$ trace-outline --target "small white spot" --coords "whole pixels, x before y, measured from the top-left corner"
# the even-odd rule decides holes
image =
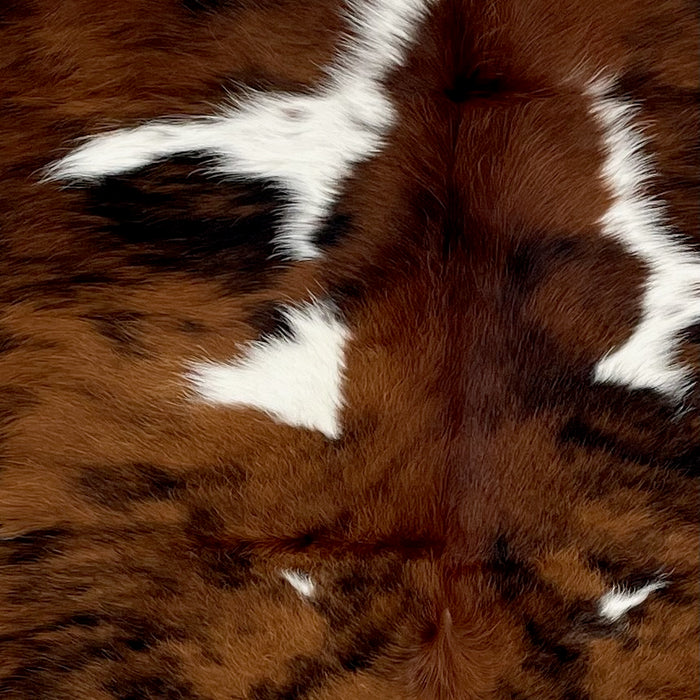
[[[313,598],[315,593],[315,585],[312,579],[305,573],[298,570],[281,570],[281,575],[297,592],[302,597],[308,599]]]
[[[600,598],[599,605],[599,614],[611,621],[615,621],[627,613],[630,609],[639,605],[644,602],[651,593],[666,586],[666,582],[662,580],[647,584],[635,590],[629,590],[622,588],[614,588]]]
[[[342,382],[344,367],[344,347],[350,333],[336,317],[331,306],[320,301],[300,307],[286,307],[283,312],[293,332],[292,337],[274,337],[268,341],[251,343],[246,354],[241,358],[228,363],[195,363],[188,377],[200,397],[209,403],[256,408],[289,425],[318,430],[330,438],[337,438],[341,432],[339,416],[342,405]]]
[[[644,262],[649,270],[642,298],[640,321],[632,334],[623,344],[606,354],[596,365],[593,376],[596,381],[621,384],[633,389],[650,388],[679,401],[692,385],[689,370],[678,362],[676,347],[684,329],[700,321],[700,258],[669,230],[662,202],[645,191],[653,179],[652,160],[644,151],[647,140],[634,124],[637,107],[629,101],[608,96],[613,80],[597,80],[588,89],[592,102],[592,113],[604,131],[606,155],[602,174],[612,196],[611,206],[601,220],[602,231]]]
[[[219,116],[155,121],[132,129],[121,129],[92,137],[46,170],[46,179],[91,182],[146,166],[152,162],[187,152],[205,153],[213,158],[212,172],[236,178],[262,178],[273,181],[286,192],[290,200],[276,243],[282,254],[296,261],[319,256],[313,234],[330,210],[343,179],[349,175],[353,166],[377,154],[395,120],[395,110],[381,83],[391,69],[402,64],[406,52],[427,9],[429,0],[356,0],[347,7],[346,19],[354,32],[340,41],[345,50],[328,69],[326,81],[311,94],[269,93],[254,92],[226,107]]]

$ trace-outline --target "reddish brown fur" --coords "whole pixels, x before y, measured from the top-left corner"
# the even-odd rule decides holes
[[[683,0],[588,2],[441,2],[431,14],[406,62],[387,82],[400,122],[382,154],[357,167],[338,204],[353,226],[319,261],[280,266],[257,287],[236,270],[164,269],[135,258],[138,249],[97,236],[104,222],[90,207],[90,191],[37,182],[42,168],[68,151],[74,138],[171,114],[207,114],[241,86],[298,91],[315,84],[332,57],[341,27],[337,3],[132,1],[5,2],[0,11],[3,90],[0,312],[0,696],[11,698],[371,699],[692,698],[698,694],[698,463],[700,456],[700,394],[696,387],[679,418],[658,395],[590,384],[590,367],[638,323],[644,267],[598,231],[609,197],[600,179],[601,136],[579,87],[600,68],[618,75],[641,107],[672,225],[698,248],[698,26],[696,10]],[[194,356],[227,361],[265,328],[271,305],[325,294],[336,300],[351,331],[340,440],[276,423],[260,413],[193,404],[181,374]],[[667,571],[670,584],[618,623],[600,623],[594,604],[612,585],[645,579]],[[212,185],[184,203],[204,219],[250,215],[266,206],[242,204]],[[306,570],[317,583],[318,598],[304,602],[278,575],[281,569]],[[700,380],[700,338],[689,336],[680,352]],[[154,187],[173,199],[184,190],[166,182],[181,166],[165,164]],[[454,81],[479,71],[457,100]]]

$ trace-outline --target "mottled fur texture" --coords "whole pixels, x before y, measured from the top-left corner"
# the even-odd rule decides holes
[[[361,33],[351,8],[333,0],[61,0],[4,0],[0,5],[0,121],[0,697],[10,700],[689,700],[698,697],[700,388],[700,317],[664,337],[666,366],[683,370],[684,388],[596,377],[596,364],[627,340],[643,320],[650,264],[600,224],[617,195],[605,178],[611,130],[628,127],[647,172],[638,190],[693,269],[700,258],[698,150],[699,47],[697,6],[690,0],[437,0],[418,9],[391,66],[371,77],[384,102],[361,126],[376,144],[344,171],[302,255],[286,254],[276,239],[294,196],[279,178],[225,173],[213,150],[179,153],[86,182],[49,169],[91,136],[165,120],[201,119],[260,95],[313,96]],[[336,346],[299,351],[289,367],[319,366],[318,381],[338,381],[315,408],[330,419],[301,416],[314,390],[293,385],[296,413],[246,406],[234,389],[218,403],[198,397],[192,374],[203,362],[267,372],[257,355],[299,346],[299,309],[323,309]]]

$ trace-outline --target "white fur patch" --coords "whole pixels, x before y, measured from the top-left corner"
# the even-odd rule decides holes
[[[293,337],[274,337],[269,341],[252,343],[243,357],[229,363],[202,362],[194,365],[189,376],[199,397],[210,403],[255,408],[286,424],[318,430],[330,438],[337,438],[341,432],[339,415],[342,404],[342,379],[344,367],[344,347],[350,333],[337,318],[329,305],[317,302],[300,307],[287,307],[283,312],[293,332]]]
[[[314,597],[315,591],[315,585],[312,579],[305,573],[298,570],[281,570],[281,575],[297,592],[302,598],[310,599]]]
[[[614,588],[600,598],[598,610],[600,615],[611,621],[615,621],[624,615],[631,609],[643,603],[652,592],[664,588],[667,584],[663,581],[655,581],[635,590],[627,590],[623,588]]]
[[[649,269],[642,299],[641,318],[633,333],[624,343],[607,354],[596,365],[594,375],[595,381],[621,384],[634,389],[648,388],[656,390],[676,400],[681,398],[692,384],[688,369],[680,365],[676,355],[678,342],[684,329],[700,320],[700,258],[672,234],[666,222],[662,203],[645,191],[654,177],[651,158],[643,152],[647,139],[633,123],[638,109],[628,101],[608,96],[614,81],[596,81],[588,90],[592,100],[592,113],[604,131],[606,154],[602,175],[612,195],[612,203],[601,222],[603,233],[618,241],[627,251],[641,259]]]
[[[344,51],[327,71],[327,80],[310,95],[253,92],[224,109],[220,116],[156,121],[135,128],[121,129],[92,137],[47,170],[47,179],[87,183],[136,169],[177,154],[193,152],[212,156],[212,172],[239,179],[258,178],[275,181],[291,198],[276,243],[281,253],[294,260],[310,259],[320,254],[312,239],[316,229],[329,212],[343,179],[347,177],[353,166],[379,152],[395,119],[395,111],[381,84],[390,70],[402,64],[405,54],[426,11],[429,0],[372,0],[350,3],[346,16],[354,33],[341,40]]]

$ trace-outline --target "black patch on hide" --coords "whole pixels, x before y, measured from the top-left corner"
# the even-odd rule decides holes
[[[633,442],[608,433],[589,425],[579,417],[573,417],[566,422],[559,433],[558,438],[560,445],[572,444],[588,450],[599,450],[607,453],[619,460],[624,460],[648,467],[653,467],[671,470],[685,476],[694,477],[700,474],[700,445],[694,446],[690,445],[677,454],[663,454],[653,442],[646,447],[638,439]],[[659,426],[665,425],[660,419]]]
[[[92,323],[100,334],[108,340],[118,352],[125,355],[140,356],[145,354],[141,341],[142,325],[145,316],[142,312],[126,311],[108,311],[86,315],[85,318]]]
[[[478,67],[458,71],[455,75],[452,82],[444,91],[447,98],[454,103],[462,103],[470,100],[491,98],[509,90],[504,76],[497,73],[489,73]]]
[[[339,650],[338,657],[339,663],[345,671],[355,672],[365,670],[371,667],[377,658],[390,642],[390,636],[387,631],[370,625],[369,629],[352,637],[350,643]]]
[[[145,464],[127,464],[120,467],[91,467],[83,469],[79,479],[78,491],[93,502],[117,510],[124,510],[134,503],[151,499],[164,500],[171,498],[185,486],[183,480],[179,477],[153,465]]]
[[[296,656],[287,665],[289,679],[280,686],[266,679],[249,689],[249,697],[253,700],[299,700],[323,685],[324,681],[333,675],[335,668],[317,657],[303,656]]]
[[[682,336],[685,341],[691,343],[700,345],[700,323],[692,325],[688,327],[682,332]]]
[[[247,321],[257,332],[257,340],[263,342],[275,338],[283,338],[291,340],[295,338],[295,333],[281,306],[272,302],[261,304],[248,316]]]
[[[22,342],[20,338],[1,328],[0,329],[0,354],[12,351],[22,346]]]
[[[252,577],[251,572],[252,561],[244,543],[233,543],[226,540],[224,523],[218,515],[211,510],[200,507],[193,507],[186,528],[186,533],[191,544],[191,551],[198,565],[197,572],[205,582],[218,588],[227,589],[238,589],[250,582]]]
[[[316,242],[322,248],[328,248],[338,244],[347,236],[352,229],[352,217],[348,213],[335,212],[327,218],[319,229],[316,235]]]
[[[101,218],[103,243],[107,246],[125,248],[131,263],[169,272],[184,272],[220,281],[232,293],[245,293],[263,289],[284,265],[279,256],[271,259],[276,252],[273,243],[287,198],[274,183],[261,180],[234,181],[206,174],[212,160],[202,156],[183,156],[150,165],[134,173],[110,176],[87,191],[87,207],[90,213]]]
[[[190,683],[181,680],[173,676],[166,677],[152,675],[113,680],[106,684],[105,688],[114,695],[115,700],[204,700],[201,696],[194,691]]]
[[[498,536],[493,546],[492,554],[487,563],[487,568],[489,575],[489,581],[505,602],[513,602],[522,596],[534,591],[539,585],[539,580],[535,571],[531,565],[521,559],[512,548],[507,537],[503,534]]]
[[[509,253],[506,259],[506,272],[509,283],[508,296],[515,295],[515,299],[521,299],[534,291],[535,287],[546,279],[559,265],[582,255],[581,245],[571,238],[561,238],[544,237],[540,238],[519,241]]]
[[[561,630],[530,620],[525,625],[525,632],[530,645],[530,652],[523,662],[523,667],[534,671],[559,692],[556,696],[564,700],[587,700],[591,696],[584,690],[583,682],[587,669],[587,660],[583,645],[565,643],[561,638]]]
[[[0,560],[9,565],[18,565],[35,563],[49,556],[61,554],[64,541],[70,534],[67,530],[56,528],[47,528],[32,531],[8,540],[0,540]]]

